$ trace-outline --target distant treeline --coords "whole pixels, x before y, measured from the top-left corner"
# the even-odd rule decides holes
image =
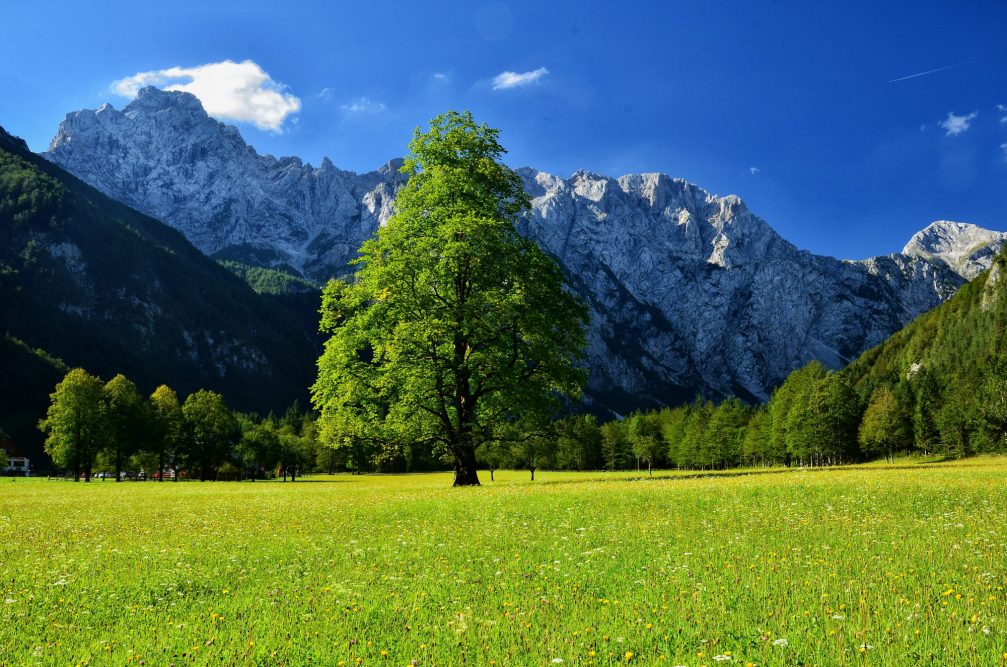
[[[680,469],[721,469],[742,466],[822,466],[891,458],[898,454],[916,454],[958,458],[978,453],[1007,453],[1007,368],[980,363],[967,368],[967,376],[947,378],[921,367],[891,386],[873,379],[854,387],[848,372],[829,371],[815,361],[790,375],[767,404],[755,408],[733,398],[717,404],[699,399],[689,405],[641,413],[600,424],[593,415],[572,416],[555,423],[553,432],[506,448],[489,443],[480,450],[480,459],[489,468],[530,468],[575,470],[675,468]]]
[[[313,419],[293,406],[281,417],[235,413],[228,409],[222,396],[209,390],[197,390],[180,403],[174,390],[162,384],[148,397],[141,396],[133,382],[120,373],[107,382],[78,368],[69,371],[53,392],[47,415],[38,426],[46,434],[45,449],[57,467],[89,481],[96,472],[112,473],[117,480],[143,471],[145,479],[255,479],[280,474],[293,478],[322,464],[336,465],[328,449],[318,453]]]

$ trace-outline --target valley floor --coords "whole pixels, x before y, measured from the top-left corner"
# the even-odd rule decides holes
[[[317,477],[294,483],[91,483],[0,478],[0,664],[475,665],[751,664],[756,665],[1001,665],[1007,658],[1007,458],[981,458],[956,463],[883,465],[761,474],[713,474],[537,473],[533,484],[525,472],[481,473],[483,488],[451,489],[449,474]]]

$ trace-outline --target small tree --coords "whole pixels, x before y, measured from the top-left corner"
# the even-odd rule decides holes
[[[602,446],[601,433],[597,422],[597,418],[593,415],[577,415],[565,418],[555,423],[556,454],[558,467],[565,469],[586,470],[596,470],[603,467]]]
[[[661,428],[662,436],[667,452],[667,457],[672,464],[679,468],[689,466],[688,453],[682,447],[685,436],[685,431],[691,410],[691,406],[683,406],[672,409],[665,409],[661,414]]]
[[[741,458],[742,444],[745,428],[750,420],[750,409],[736,397],[723,402],[714,409],[709,421],[701,448],[704,464],[724,468],[737,464]]]
[[[875,390],[872,394],[859,429],[859,441],[864,452],[869,455],[884,454],[886,460],[892,461],[894,452],[909,447],[912,440],[912,433],[904,410],[891,390],[883,386]]]
[[[775,462],[768,458],[771,424],[767,409],[759,409],[753,412],[746,426],[741,445],[742,464],[753,465],[767,465]]]
[[[988,363],[984,370],[981,384],[979,388],[981,421],[984,429],[997,450],[1003,451],[1007,443],[1007,363],[1001,362]]]
[[[241,463],[242,469],[249,474],[249,478],[253,480],[264,471],[275,467],[281,456],[279,437],[274,426],[268,422],[256,423],[251,417],[240,421],[241,431],[241,436],[237,444],[236,453]]]
[[[510,453],[513,458],[516,467],[520,466],[526,468],[530,473],[530,479],[534,482],[536,470],[541,467],[549,468],[553,462],[555,453],[555,439],[553,433],[535,433],[527,434],[523,437],[515,437],[512,442],[505,440],[510,446]]]
[[[605,423],[600,427],[600,431],[604,464],[607,469],[612,471],[626,469],[631,464],[632,447],[629,441],[625,422],[613,420]]]
[[[178,481],[178,458],[183,441],[184,425],[183,414],[175,391],[166,385],[159,385],[148,399],[146,443],[151,452],[158,458],[158,481],[163,481],[166,461],[170,461],[175,473],[174,480]]]
[[[506,466],[511,461],[513,443],[505,440],[494,440],[483,445],[478,452],[478,461],[488,469],[491,481],[495,481],[495,471]]]
[[[933,373],[925,367],[918,371],[914,379],[915,383],[915,396],[913,410],[913,430],[915,447],[922,451],[924,455],[937,451],[940,447],[940,431],[937,424],[937,415],[941,405],[940,387]]]
[[[975,383],[958,376],[952,376],[944,389],[942,403],[936,415],[936,424],[940,433],[940,445],[938,451],[942,455],[960,458],[974,453],[976,448],[975,440],[981,421],[981,410],[977,404],[975,393]]]
[[[656,414],[644,414],[638,413],[629,417],[628,436],[632,446],[635,457],[639,460],[646,461],[649,476],[651,475],[655,461],[660,461],[664,459],[667,449],[663,439],[659,422]]]
[[[117,374],[103,386],[103,408],[107,431],[107,438],[105,449],[114,466],[116,482],[120,482],[123,462],[137,450],[144,427],[146,407],[133,382],[121,374]]]
[[[693,405],[689,411],[679,448],[678,454],[683,466],[704,469],[713,462],[704,459],[704,452],[708,426],[715,409],[711,401],[703,402],[698,396]]]
[[[363,440],[390,449],[406,444],[437,448],[454,459],[455,485],[478,485],[476,450],[485,443],[516,432],[526,434],[543,428],[558,410],[562,396],[579,396],[587,375],[578,365],[585,347],[586,307],[564,288],[564,275],[555,261],[516,232],[515,217],[529,205],[519,176],[499,161],[505,149],[498,143],[498,131],[476,123],[469,113],[450,112],[433,119],[428,132],[416,131],[403,170],[411,176],[396,198],[396,213],[361,249],[358,271],[351,281],[330,281],[323,294],[321,329],[332,334],[318,363],[319,373],[311,392],[324,442],[342,448]]]
[[[316,459],[315,464],[318,470],[323,471],[331,475],[339,468],[345,467],[347,454],[345,450],[321,446],[316,449]]]
[[[46,434],[45,450],[59,467],[73,469],[75,482],[79,479],[80,473],[84,473],[85,481],[90,481],[93,463],[105,434],[105,424],[102,412],[102,381],[77,367],[69,371],[50,396],[51,402],[46,416],[39,424],[39,429]]]
[[[188,396],[182,408],[186,432],[187,449],[186,453],[188,461],[199,469],[200,481],[206,481],[226,459],[240,435],[240,428],[237,421],[219,394],[206,390],[200,390]]]

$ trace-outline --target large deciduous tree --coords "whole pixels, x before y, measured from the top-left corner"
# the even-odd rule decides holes
[[[187,460],[193,467],[198,468],[201,481],[210,480],[227,457],[240,436],[240,425],[219,394],[206,390],[200,390],[186,397],[182,409],[187,439]]]
[[[145,438],[151,453],[156,454],[158,461],[158,481],[163,481],[166,462],[170,462],[174,472],[173,480],[178,481],[178,460],[184,436],[184,422],[181,408],[175,391],[166,385],[159,385],[149,398],[147,431]]]
[[[324,291],[321,329],[332,334],[318,363],[319,375],[311,394],[320,415],[321,436],[330,445],[346,448],[363,441],[381,448],[422,445],[436,446],[454,460],[455,485],[477,485],[476,448],[514,433],[529,434],[554,415],[563,396],[579,396],[587,375],[579,365],[585,345],[586,307],[564,288],[564,276],[554,260],[516,232],[515,219],[529,204],[518,175],[499,161],[505,151],[498,141],[498,131],[476,123],[470,113],[449,112],[433,119],[427,132],[416,129],[403,170],[410,178],[397,197],[394,217],[361,247],[357,274],[346,281],[331,281]]]
[[[139,448],[147,416],[145,403],[138,392],[134,383],[119,373],[103,386],[103,407],[108,437],[104,447],[114,463],[116,483],[121,481],[123,462]]]
[[[94,459],[104,439],[106,432],[102,404],[103,386],[100,378],[88,374],[85,370],[79,368],[69,371],[50,396],[51,402],[45,418],[40,421],[39,428],[46,435],[45,450],[52,458],[56,465],[73,470],[75,482],[84,473],[85,480],[90,481]]]

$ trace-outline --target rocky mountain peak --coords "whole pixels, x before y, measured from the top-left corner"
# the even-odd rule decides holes
[[[903,254],[942,263],[967,279],[971,279],[990,267],[994,258],[1007,240],[1007,233],[988,230],[969,223],[939,220],[932,223],[912,237],[903,249]]]
[[[393,158],[379,168],[378,171],[381,174],[398,175],[400,170],[404,164],[404,158]]]
[[[134,100],[129,104],[125,110],[127,112],[139,113],[145,110],[152,110],[156,112],[162,112],[170,109],[187,110],[203,117],[209,118],[198,98],[189,92],[163,90],[150,85],[139,90]]]
[[[260,155],[244,141],[238,129],[209,117],[195,95],[147,87],[120,112],[109,106],[67,114],[45,156],[110,196],[175,227],[207,254],[263,265],[284,267],[321,280],[346,270],[345,265],[362,242],[389,215],[393,190],[386,186],[400,181],[402,175],[388,170],[359,175],[336,168],[326,157],[317,169],[297,158]]]

